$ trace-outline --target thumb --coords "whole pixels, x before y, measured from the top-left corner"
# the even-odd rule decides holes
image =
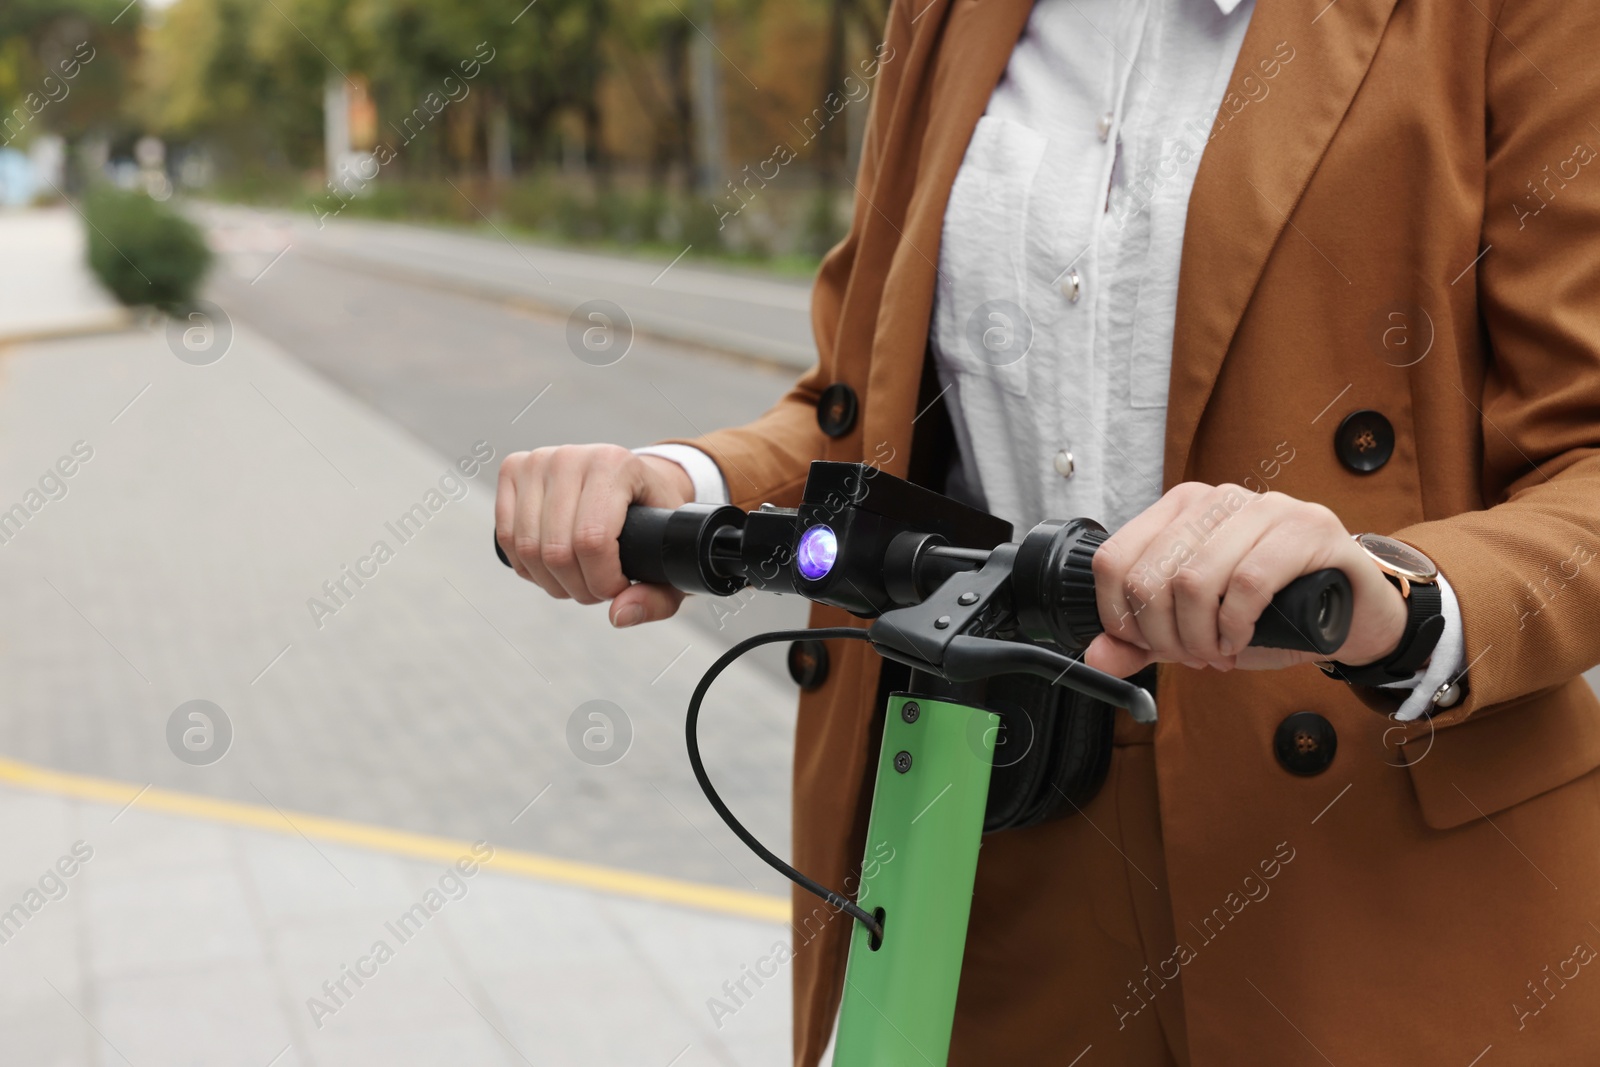
[[[669,586],[639,583],[631,585],[613,599],[609,612],[609,619],[614,627],[622,628],[645,622],[664,620],[675,614],[684,598],[685,594]]]
[[[1096,637],[1086,650],[1082,660],[1089,666],[1119,678],[1131,677],[1154,660],[1151,653],[1132,644],[1102,632]]]

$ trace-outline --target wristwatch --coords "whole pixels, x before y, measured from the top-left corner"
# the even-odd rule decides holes
[[[1317,664],[1325,673],[1353,685],[1377,686],[1411,679],[1432,653],[1445,628],[1438,569],[1428,557],[1410,545],[1378,533],[1353,534],[1355,541],[1399,590],[1408,607],[1408,617],[1402,637],[1395,651],[1385,660],[1360,666],[1352,666],[1332,661]]]

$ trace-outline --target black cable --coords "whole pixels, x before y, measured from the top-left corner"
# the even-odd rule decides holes
[[[726,667],[750,650],[763,645],[784,641],[841,639],[870,640],[866,630],[854,627],[774,631],[741,641],[716,660],[701,678],[692,695],[686,712],[686,738],[689,759],[696,779],[705,795],[724,822],[746,846],[774,869],[807,891],[817,896],[838,910],[844,911],[867,927],[876,939],[882,939],[883,927],[875,917],[844,896],[825,887],[805,875],[772,853],[743,826],[720,797],[707,775],[699,750],[697,726],[701,705],[712,683]]]

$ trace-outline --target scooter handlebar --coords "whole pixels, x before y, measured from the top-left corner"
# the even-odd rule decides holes
[[[744,587],[760,568],[741,557],[751,549],[743,535],[745,513],[733,507],[692,504],[676,509],[630,506],[618,539],[621,568],[629,580],[671,585],[684,591],[728,595]],[[1019,626],[1029,638],[1052,641],[1066,649],[1083,648],[1102,630],[1094,594],[1092,556],[1107,537],[1103,528],[1088,520],[1050,521],[1038,525],[1020,544],[1012,580]],[[1301,576],[1276,593],[1258,620],[1251,645],[1332,655],[1347,639],[1354,600],[1349,581],[1340,570],[1329,568]],[[953,567],[979,569],[987,552],[935,547],[914,557],[916,567],[938,568],[941,578]],[[807,582],[787,576],[782,582],[762,581],[761,586],[807,594]],[[502,563],[511,566],[495,537],[495,550]],[[915,575],[900,588],[926,585]],[[761,552],[770,562],[772,545],[765,544]],[[784,559],[786,576],[793,567]]]

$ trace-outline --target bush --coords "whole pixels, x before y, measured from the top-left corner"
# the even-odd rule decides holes
[[[193,223],[169,207],[141,193],[98,188],[87,197],[83,210],[88,221],[88,262],[94,273],[121,303],[131,306],[152,306],[174,315],[191,307],[213,258],[201,232]]]

